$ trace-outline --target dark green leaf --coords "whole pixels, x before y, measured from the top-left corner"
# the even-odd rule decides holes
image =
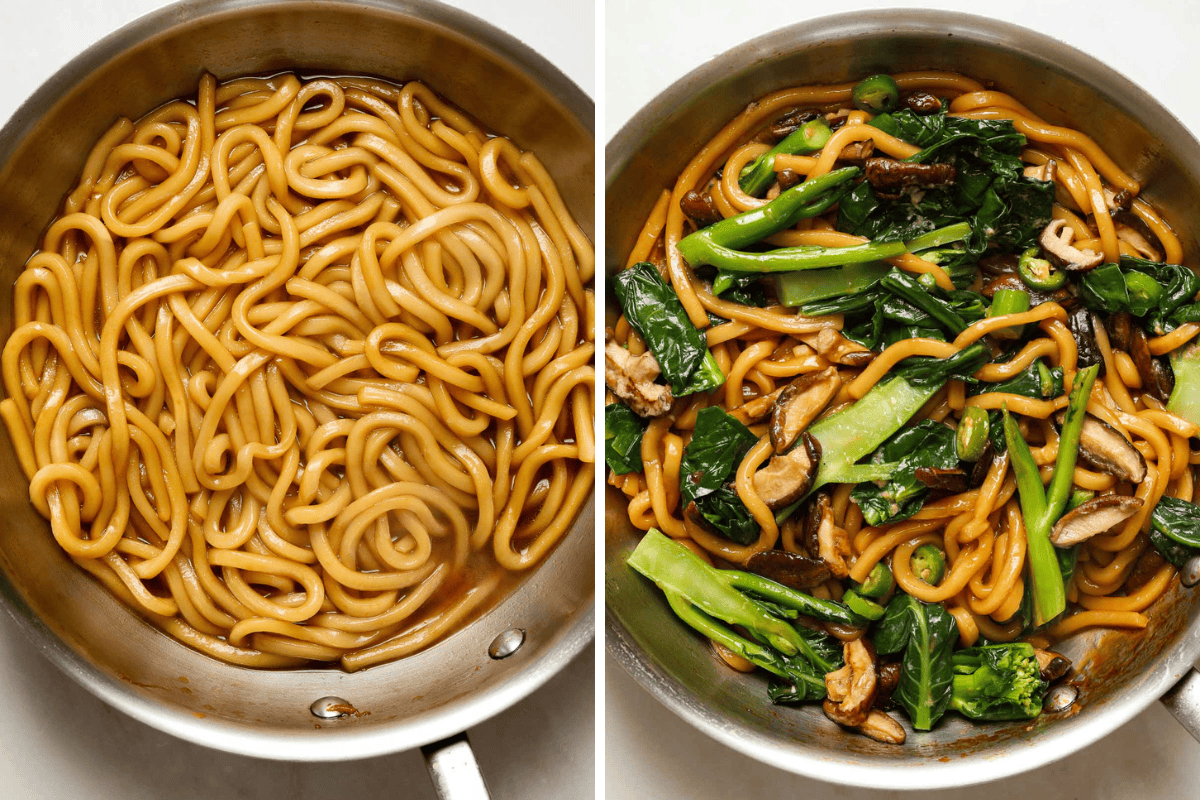
[[[741,544],[749,544],[758,537],[759,528],[731,485],[738,464],[758,438],[741,422],[718,407],[707,407],[698,413],[692,439],[685,449],[680,468],[681,494],[684,506],[694,501],[702,517],[712,529]]]
[[[951,652],[958,637],[957,623],[947,610],[939,604],[926,604],[904,593],[898,593],[889,604],[884,617],[877,625],[873,641],[877,651],[882,655],[903,651],[900,681],[892,697],[908,714],[915,730],[930,730],[950,705],[953,670]]]
[[[851,491],[851,497],[860,508],[867,523],[874,526],[906,519],[920,510],[929,492],[928,488],[914,477],[918,467],[946,469],[957,467],[959,462],[956,450],[954,430],[938,422],[927,420],[912,427],[901,430],[879,448],[869,460],[874,463],[897,463],[901,466],[883,486],[872,482],[860,483]]]
[[[708,352],[705,337],[690,321],[673,289],[664,281],[653,264],[642,262],[615,274],[611,279],[615,294],[628,321],[639,334],[653,353],[665,378],[676,396],[688,394],[689,380],[701,365]]]
[[[1200,508],[1189,502],[1170,496],[1163,496],[1151,514],[1151,527],[1181,545],[1193,548],[1200,548]]]
[[[608,467],[617,475],[642,471],[641,446],[642,438],[648,423],[627,406],[621,403],[613,403],[605,406],[605,457]]]

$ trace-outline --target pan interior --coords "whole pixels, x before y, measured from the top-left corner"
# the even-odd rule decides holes
[[[136,616],[66,558],[27,499],[27,484],[5,433],[0,453],[4,511],[0,524],[0,593],[21,626],[48,657],[104,699],[156,727],[210,746],[261,757],[312,760],[360,758],[417,746],[464,729],[518,701],[564,665],[592,637],[594,501],[589,501],[564,541],[521,587],[469,626],[424,652],[352,675],[333,669],[258,671],[218,663],[174,641]],[[21,108],[0,135],[0,283],[11,286],[80,170],[93,143],[121,114],[135,119],[164,102],[193,93],[205,69],[220,78],[294,70],[309,74],[366,74],[397,81],[420,79],[489,126],[536,153],[554,177],[570,210],[588,235],[594,232],[593,103],[563,75],[524,45],[469,15],[430,2],[184,2],[143,18],[93,47],[58,73]],[[332,695],[348,701],[359,713],[339,720],[318,720],[309,710],[315,700]],[[494,637],[512,627],[525,630],[525,644],[513,655],[498,661],[487,654]],[[12,292],[0,291],[0,331],[12,332]]]
[[[752,100],[782,87],[851,81],[876,73],[928,69],[961,72],[1010,93],[1046,120],[1085,131],[1144,186],[1143,195],[1169,220],[1185,246],[1185,263],[1196,264],[1197,236],[1188,214],[1200,201],[1200,143],[1163,107],[1119,74],[1060,42],[1016,26],[972,16],[942,12],[849,13],[783,29],[730,50],[672,85],[633,118],[607,146],[605,269],[620,269],[653,203],[703,144]],[[762,674],[741,675],[718,663],[707,645],[674,617],[660,592],[623,563],[641,535],[629,523],[623,495],[610,487],[605,506],[607,638],[610,651],[641,684],[688,721],[732,747],[780,768],[835,782],[883,788],[935,788],[993,780],[1057,759],[1103,736],[1144,708],[1190,668],[1200,649],[1200,596],[1176,586],[1150,611],[1151,627],[1141,632],[1092,632],[1073,638],[1060,649],[1076,663],[1080,700],[1067,714],[1046,714],[1029,723],[973,724],[951,713],[930,733],[911,734],[903,747],[885,745],[846,731],[825,718],[819,707],[771,706]],[[616,320],[610,304],[608,325]]]

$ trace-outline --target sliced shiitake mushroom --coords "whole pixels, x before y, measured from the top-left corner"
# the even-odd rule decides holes
[[[958,468],[946,469],[926,467],[918,467],[915,471],[915,479],[931,489],[948,491],[957,493],[967,491],[969,481],[966,471]]]
[[[1077,349],[1077,369],[1083,369],[1095,365],[1099,365],[1099,377],[1103,377],[1105,373],[1104,361],[1095,336],[1095,329],[1100,323],[1089,310],[1082,306],[1069,313],[1067,320],[1067,325],[1075,341]]]
[[[828,360],[836,364],[854,367],[864,367],[872,361],[876,354],[864,346],[849,339],[833,328],[824,327],[815,332],[799,334],[798,338]]]
[[[803,433],[799,444],[786,453],[774,455],[765,467],[756,472],[753,479],[755,491],[769,508],[776,510],[799,500],[806,495],[811,487],[819,466],[821,451],[819,442],[809,434]]]
[[[680,200],[680,207],[684,214],[695,223],[698,228],[703,228],[721,221],[723,217],[710,195],[693,190],[689,190]]]
[[[1080,250],[1071,245],[1074,238],[1074,229],[1068,227],[1065,220],[1057,219],[1050,222],[1039,237],[1039,243],[1044,251],[1069,271],[1079,271],[1090,270],[1103,262],[1104,258],[1103,253],[1091,250]]]
[[[989,435],[989,437],[982,455],[974,464],[968,481],[969,487],[973,489],[979,487],[983,484],[996,456],[995,447]]]
[[[651,352],[647,351],[639,356],[635,356],[615,342],[609,342],[605,348],[605,380],[608,387],[641,417],[658,417],[670,411],[674,399],[669,386],[654,382],[660,373],[659,364]]]
[[[1127,311],[1109,315],[1106,325],[1111,347],[1129,352],[1131,348],[1133,326],[1132,317]]]
[[[1137,497],[1117,495],[1105,495],[1085,502],[1062,517],[1054,526],[1051,532],[1051,540],[1057,547],[1068,547],[1087,540],[1094,536],[1108,531],[1135,514],[1143,506],[1143,501]]]
[[[1125,589],[1127,593],[1134,592],[1146,585],[1158,572],[1166,562],[1162,555],[1153,547],[1148,547],[1138,558],[1124,584]]]
[[[782,550],[769,550],[753,554],[744,564],[744,569],[799,591],[806,591],[819,585],[830,579],[831,573],[828,565],[821,559]]]
[[[1056,652],[1039,649],[1035,649],[1035,655],[1039,669],[1040,677],[1047,682],[1052,682],[1061,678],[1070,670],[1072,663],[1069,659]]]
[[[936,113],[942,109],[942,101],[934,95],[923,91],[913,91],[902,96],[900,102],[907,108],[917,114],[922,116]]]
[[[821,112],[813,109],[804,109],[790,112],[774,122],[764,131],[764,138],[773,143],[780,141],[796,131],[806,123],[821,116]]]
[[[1173,387],[1173,377],[1161,361],[1153,357],[1149,349],[1147,336],[1140,326],[1132,326],[1130,338],[1130,355],[1141,378],[1143,387],[1161,402],[1167,402]]]
[[[785,453],[790,450],[804,431],[837,393],[841,386],[842,381],[836,368],[830,367],[822,371],[802,375],[782,390],[774,404],[769,432],[772,444],[776,453]]]
[[[877,678],[878,684],[873,708],[884,709],[889,706],[892,694],[899,683],[901,671],[901,665],[897,662],[882,662],[877,665]]]
[[[1119,431],[1091,414],[1086,414],[1081,429],[1079,448],[1080,459],[1089,466],[1104,473],[1135,484],[1140,483],[1146,476],[1146,463],[1140,452]],[[1065,412],[1060,412],[1057,417],[1060,427],[1065,417]]]
[[[890,744],[904,744],[906,737],[905,730],[897,721],[888,714],[880,710],[876,709],[869,712],[867,719],[857,728],[861,733],[879,742]]]
[[[940,186],[951,184],[955,181],[957,170],[953,165],[944,163],[929,164],[909,162],[890,158],[877,158],[867,158],[864,163],[864,171],[867,180],[874,189],[887,191],[916,186]]]
[[[846,642],[843,646],[844,666],[838,670],[824,675],[828,699],[824,703],[825,712],[832,719],[842,725],[856,727],[864,722],[872,709],[877,687],[877,679],[874,655],[867,643],[861,638]]]
[[[782,192],[797,185],[803,181],[805,177],[790,169],[783,169],[776,173],[776,180],[778,184],[780,192]]]

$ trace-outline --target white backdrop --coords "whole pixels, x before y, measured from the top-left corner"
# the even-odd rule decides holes
[[[1053,35],[1111,65],[1150,92],[1195,132],[1200,133],[1200,96],[1195,89],[1200,60],[1195,38],[1200,29],[1200,4],[1167,0],[1092,0],[1086,3],[1057,0],[1011,0],[1001,3],[936,0],[885,3],[843,0],[822,12],[814,2],[733,2],[709,0],[608,0],[605,11],[604,133],[610,139],[633,114],[667,86],[707,60],[747,40],[781,27],[826,14],[888,6],[936,8],[991,16]],[[858,800],[914,797],[905,793],[842,789],[765,766],[705,737],[653,700],[612,659],[606,659],[606,793],[609,798],[840,798]],[[1106,739],[1060,762],[1021,777],[969,790],[972,800],[1010,800],[1014,797],[1148,799],[1195,797],[1199,745],[1157,704]],[[922,792],[923,800],[945,800],[965,796],[963,791]]]
[[[420,754],[412,751],[387,757],[324,766],[263,761],[220,753],[174,739],[105,706],[44,660],[0,611],[0,695],[6,703],[0,721],[0,797],[15,800],[167,800],[225,800],[229,798],[284,798],[302,800],[410,798],[421,800],[435,797]],[[475,750],[495,797],[540,800],[591,797],[594,778],[594,647],[588,647],[558,677],[508,712],[469,731]],[[53,72],[91,44],[134,19],[167,3],[155,0],[0,0],[0,30],[5,36],[0,58],[0,125]],[[480,16],[532,46],[593,96],[595,89],[594,8],[591,0],[505,0],[450,0],[452,4]]]

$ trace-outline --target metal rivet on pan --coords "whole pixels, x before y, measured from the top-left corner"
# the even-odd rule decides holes
[[[1044,706],[1046,711],[1053,712],[1060,712],[1068,710],[1076,701],[1078,697],[1078,691],[1076,687],[1068,684],[1064,684],[1056,687],[1051,690],[1047,696]]]
[[[1180,574],[1182,584],[1186,587],[1190,588],[1200,584],[1200,556],[1189,559],[1184,565]]]
[[[524,630],[519,628],[511,628],[499,634],[492,642],[488,650],[489,656],[494,659],[503,659],[515,653],[524,643],[526,634]]]
[[[346,700],[335,696],[326,696],[317,700],[310,706],[310,710],[313,715],[322,719],[336,719],[346,716],[349,711],[352,707]]]

